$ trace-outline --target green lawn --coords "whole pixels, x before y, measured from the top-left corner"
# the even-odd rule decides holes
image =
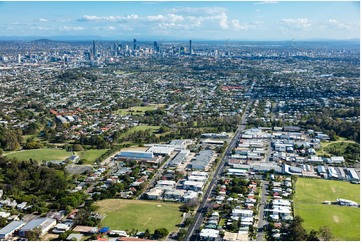
[[[300,215],[304,220],[303,226],[308,232],[313,229],[317,230],[322,226],[329,226],[336,240],[352,240],[359,241],[360,237],[360,209],[352,207],[344,207],[336,205],[330,205],[322,204],[323,201],[334,201],[338,198],[348,199],[360,203],[360,185],[351,184],[347,182],[316,179],[298,178],[296,185],[296,191],[294,199],[294,207],[295,215]]]
[[[71,156],[72,154],[73,153],[60,149],[35,149],[33,150],[27,150],[12,152],[7,153],[9,154],[4,154],[9,158],[16,158],[19,160],[29,160],[30,158],[34,159],[38,161],[47,160],[45,161],[57,160],[61,161]]]
[[[152,234],[155,229],[164,227],[170,232],[175,231],[179,228],[175,226],[180,223],[182,219],[182,212],[179,211],[180,204],[148,201],[134,200],[110,199],[95,202],[100,208],[96,211],[101,214],[106,214],[105,218],[101,222],[101,226],[107,226],[115,230],[130,230],[134,228],[139,231],[145,231],[147,228]]]
[[[101,157],[100,156],[108,151],[107,149],[102,149],[98,150],[89,150],[78,152],[77,153],[80,157],[80,159],[85,159],[89,161],[84,164],[93,164],[97,158]]]

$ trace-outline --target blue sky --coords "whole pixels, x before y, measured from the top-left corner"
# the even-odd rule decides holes
[[[233,1],[229,2],[219,1],[173,1],[167,2],[163,1],[145,2],[138,1],[128,2],[121,1],[103,2],[31,2],[20,2],[6,1],[0,3],[0,36],[42,36],[46,37],[57,36],[87,36],[92,35],[104,38],[122,40],[135,38],[144,39],[180,39],[241,40],[281,40],[323,38],[341,39],[360,38],[360,3],[356,1],[320,1],[316,2],[310,1],[297,2],[293,1],[281,1],[257,2]]]

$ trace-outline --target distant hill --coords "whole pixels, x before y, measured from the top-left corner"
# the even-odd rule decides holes
[[[44,38],[40,39],[34,40],[31,42],[38,43],[51,43],[56,42],[56,41]]]

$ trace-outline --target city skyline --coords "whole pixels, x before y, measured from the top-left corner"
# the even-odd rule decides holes
[[[39,36],[49,38],[57,36],[69,37],[76,36],[80,39],[92,38],[113,40],[137,38],[147,40],[184,40],[188,39],[203,40],[291,40],[318,39],[348,39],[359,38],[360,33],[359,14],[359,1],[335,2],[331,1],[313,2],[296,2],[272,1],[262,2],[258,1],[250,2],[237,1],[231,2],[208,1],[196,2],[142,2],[138,1],[127,2],[16,2],[0,2],[0,21],[1,25],[0,36]]]

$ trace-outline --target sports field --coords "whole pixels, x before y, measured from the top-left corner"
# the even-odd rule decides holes
[[[123,116],[123,115],[127,115],[131,114],[131,113],[135,115],[138,114],[143,114],[146,112],[144,111],[149,111],[156,110],[165,106],[164,104],[149,104],[151,105],[143,106],[138,106],[132,107],[128,109],[120,109],[116,111],[116,113]]]
[[[55,160],[62,161],[71,156],[73,152],[67,152],[66,150],[60,149],[35,149],[33,150],[24,150],[20,151],[10,152],[5,155],[9,158],[16,158],[19,160],[28,160],[31,158],[36,160],[40,162],[44,160],[48,161]],[[81,157],[79,158],[88,160],[87,164],[93,164],[95,160],[107,151],[107,149],[103,149],[99,150],[89,150],[78,152],[74,152]]]
[[[105,218],[101,221],[101,225],[110,227],[111,229],[120,230],[130,230],[135,229],[139,231],[145,231],[147,228],[152,234],[156,228],[166,228],[169,232],[176,231],[177,229],[176,225],[180,223],[182,219],[182,212],[179,211],[180,204],[174,203],[165,203],[158,201],[155,202],[151,201],[131,200],[112,199],[97,201],[96,204],[101,207],[96,211],[101,214],[106,214]]]
[[[327,201],[334,202],[338,198],[348,199],[360,203],[360,185],[352,184],[348,182],[317,179],[298,178],[296,185],[296,191],[294,199],[294,207],[295,215],[300,215],[304,220],[303,226],[308,232],[313,229],[317,230],[322,226],[329,226],[333,235],[335,240],[359,241],[360,237],[360,208],[350,207],[346,207],[335,205],[322,204],[322,202]]]
[[[28,160],[31,158],[36,160],[39,162],[43,160],[49,161],[54,160],[62,161],[63,160],[71,156],[73,154],[70,152],[68,152],[62,149],[36,149],[32,150],[26,150],[14,152],[11,152],[5,155],[9,158],[16,158],[19,160]]]

